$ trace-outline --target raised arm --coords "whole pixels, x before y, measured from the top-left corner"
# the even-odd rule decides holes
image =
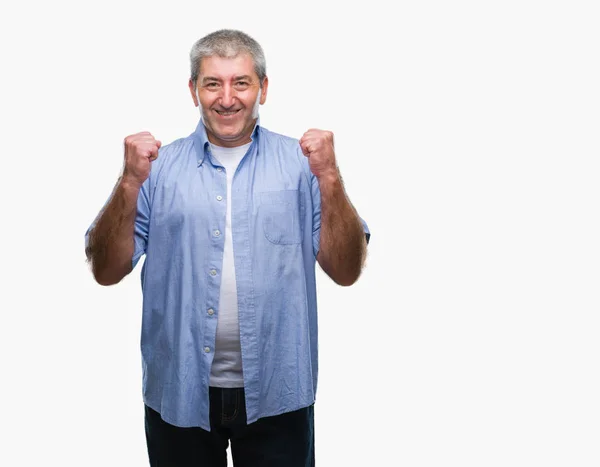
[[[119,179],[111,197],[95,222],[89,233],[86,251],[86,257],[91,266],[94,277],[100,285],[112,285],[121,281],[132,269],[132,262],[135,246],[135,224],[137,212],[138,199],[142,185],[149,175],[152,161],[158,157],[158,150],[161,145],[148,131],[128,136],[125,140],[125,157],[123,174]]]
[[[339,285],[346,286],[352,285],[359,277],[365,262],[367,250],[366,238],[362,223],[356,211],[350,202],[345,192],[335,159],[333,140],[333,133],[326,131],[311,129],[304,134],[300,141],[300,145],[305,156],[309,158],[310,169],[318,180],[321,199],[320,238],[320,247],[317,256],[317,261],[326,274]]]

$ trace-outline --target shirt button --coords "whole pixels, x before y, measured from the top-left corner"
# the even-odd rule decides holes
[[[219,201],[220,201],[224,198],[220,195],[219,195],[215,198]]]
[[[205,353],[209,353],[210,352],[210,348],[209,347],[205,347],[204,349]]]
[[[212,269],[210,272],[210,273],[212,276],[216,276],[217,272],[215,269]]]
[[[218,167],[217,170],[218,172],[222,172],[223,169],[220,167]]]
[[[214,310],[211,308],[212,309],[208,309],[208,315],[212,315],[211,316],[214,314]]]
[[[221,232],[219,230],[215,230],[214,232],[214,236],[218,237],[219,235],[220,237]]]

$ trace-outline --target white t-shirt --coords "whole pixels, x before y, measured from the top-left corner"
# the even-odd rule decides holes
[[[211,368],[210,381],[210,386],[233,388],[232,387],[244,387],[242,368],[237,293],[231,227],[231,193],[233,177],[238,166],[251,144],[230,148],[216,146],[210,143],[211,153],[223,165],[227,179],[227,193],[226,220],[222,271],[216,335],[215,352]]]

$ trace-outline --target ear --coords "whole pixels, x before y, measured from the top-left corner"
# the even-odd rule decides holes
[[[190,79],[188,83],[189,89],[192,96],[193,101],[195,105],[195,106],[199,106],[200,104],[198,101],[196,94],[196,89],[193,82],[191,78]]]
[[[265,77],[263,81],[262,92],[261,94],[260,105],[263,105],[266,101],[268,89],[268,77]]]

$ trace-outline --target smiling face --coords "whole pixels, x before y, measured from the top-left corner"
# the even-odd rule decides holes
[[[233,58],[224,58],[217,56],[202,58],[196,88],[190,79],[189,86],[195,104],[200,105],[203,119],[209,141],[216,145],[226,147],[236,147],[250,142],[253,129],[256,122],[258,106],[266,101],[268,84],[269,79],[265,78],[261,89],[258,76],[254,70],[253,60],[249,54],[240,54]]]

